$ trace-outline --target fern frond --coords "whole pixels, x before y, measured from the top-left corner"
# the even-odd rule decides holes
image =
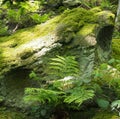
[[[65,98],[64,102],[69,104],[72,103],[78,104],[79,106],[85,101],[89,99],[92,99],[94,96],[95,95],[93,90],[88,90],[83,87],[78,87],[80,88],[76,88],[72,90],[71,89],[71,94]]]
[[[62,78],[66,76],[78,76],[80,72],[80,70],[78,66],[78,62],[76,61],[74,56],[66,56],[68,57],[57,56],[56,58],[52,58],[50,63],[49,64],[49,68],[53,70],[51,71],[55,72],[51,74],[55,74],[56,76],[60,76],[60,78]]]
[[[48,90],[40,88],[26,88],[25,90],[25,94],[24,101],[27,102],[31,101],[36,102],[44,103],[49,102],[49,103],[52,102],[57,102],[59,97],[59,93],[60,94],[64,92],[52,91],[54,90]]]

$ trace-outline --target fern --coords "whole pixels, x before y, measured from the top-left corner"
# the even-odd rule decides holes
[[[66,103],[69,106],[71,106],[71,108],[77,108],[84,102],[88,100],[93,98],[95,94],[94,93],[94,89],[93,91],[90,87],[89,89],[84,85],[80,85],[81,81],[79,79],[80,74],[80,70],[79,70],[77,61],[75,61],[75,57],[73,56],[68,56],[64,57],[60,56],[55,57],[57,58],[52,58],[50,63],[49,64],[50,71],[52,71],[52,76],[55,75],[56,77],[51,81],[50,81],[46,84],[46,88],[45,86],[42,88],[27,88],[25,91],[25,96],[24,100],[27,102],[31,102],[29,101],[35,102],[39,102],[45,104],[50,104],[48,103],[55,105],[62,105]],[[33,71],[30,76],[31,77],[33,78],[37,76],[35,75]],[[58,79],[56,81],[56,78],[57,77]]]
[[[57,58],[52,58],[50,64],[50,66],[49,67],[52,72],[51,74],[53,74],[61,78],[65,77],[66,76],[78,76],[80,72],[78,65],[78,63],[79,62],[75,61],[75,57],[73,56],[61,57],[63,56],[57,56]]]
[[[50,90],[39,88],[26,88],[25,90],[25,94],[24,101],[26,102],[30,102],[30,101],[34,102],[47,103],[45,102],[51,103],[52,102],[56,102],[60,99],[58,99],[60,94],[64,93],[62,92],[61,92]]]
[[[95,95],[93,90],[89,90],[84,87],[79,87],[72,89],[70,92],[71,94],[65,98],[64,102],[70,104],[70,103],[77,104],[78,104],[79,107],[84,101],[85,101],[89,99],[92,99],[94,96]]]

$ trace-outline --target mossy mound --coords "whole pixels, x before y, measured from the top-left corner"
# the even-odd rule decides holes
[[[72,41],[77,38],[77,32],[79,32],[83,27],[87,25],[88,27],[88,24],[93,24],[91,23],[95,24],[96,20],[96,17],[93,16],[95,15],[93,11],[88,10],[80,8],[76,8],[72,10],[67,10],[62,14],[60,19],[60,23],[57,28],[57,30],[56,28],[57,34],[58,36],[61,41],[61,42],[68,43]],[[85,33],[84,36],[85,36],[92,32],[93,29],[91,27],[90,29],[86,28],[86,31],[89,30],[90,32],[83,32]]]
[[[4,37],[0,37],[0,72],[6,72],[10,70],[11,68],[18,67],[31,63],[31,61],[34,62],[33,59],[36,60],[38,55],[34,58],[33,55],[39,51],[44,47],[48,47],[57,42],[59,42],[66,45],[66,44],[69,45],[69,48],[79,46],[77,45],[84,46],[94,46],[96,43],[96,36],[99,30],[99,28],[103,27],[105,25],[113,25],[114,21],[114,15],[110,12],[105,11],[105,17],[104,14],[104,10],[103,13],[100,9],[96,8],[96,12],[94,12],[95,10],[94,9],[88,10],[81,8],[73,8],[75,9],[71,9],[65,10],[65,12],[58,16],[50,20],[45,23],[33,27],[20,30],[13,34],[14,35]],[[105,23],[104,22],[104,21],[109,21]],[[27,56],[24,55],[28,54],[27,55]]]
[[[16,111],[8,110],[4,107],[1,107],[0,110],[0,119],[27,119],[25,115],[21,113]]]
[[[113,50],[112,54],[113,58],[120,60],[120,39],[113,39],[112,42],[112,52]]]
[[[120,118],[117,114],[110,111],[102,110],[98,110],[95,115],[92,119],[120,119]]]

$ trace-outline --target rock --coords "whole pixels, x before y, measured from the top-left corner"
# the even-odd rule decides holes
[[[55,57],[57,55],[73,55],[77,56],[77,60],[79,61],[80,68],[83,73],[83,77],[88,81],[88,79],[91,74],[94,64],[95,60],[100,61],[105,61],[108,57],[110,53],[111,49],[111,42],[112,32],[114,24],[114,14],[108,11],[101,11],[99,8],[95,13],[93,9],[91,10],[86,10],[82,8],[76,8],[69,10],[67,10],[62,14],[40,25],[34,27],[21,30],[17,32],[11,36],[3,37],[0,38],[0,75],[5,75],[4,79],[1,83],[2,86],[0,87],[1,93],[5,98],[7,106],[8,105],[19,107],[24,107],[23,100],[22,100],[24,93],[24,88],[29,87],[39,86],[32,82],[29,78],[29,74],[32,69],[39,74],[42,79],[47,73],[47,65],[51,57]]]
[[[66,6],[70,6],[68,7],[73,6],[80,5],[81,3],[81,1],[79,0],[73,0],[75,1],[71,0],[63,0],[63,5]]]

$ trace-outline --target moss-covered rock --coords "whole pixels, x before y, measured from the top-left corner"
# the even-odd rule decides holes
[[[97,111],[95,115],[92,119],[120,119],[120,118],[117,114],[110,111],[102,110],[98,111]]]
[[[1,107],[0,110],[0,119],[28,119],[25,115],[17,111],[9,110],[8,111],[5,107]]]
[[[85,47],[92,46],[96,45],[96,38],[98,33],[99,35],[99,29],[105,25],[113,25],[114,21],[114,15],[110,12],[104,11],[100,11],[100,7],[95,13],[95,8],[91,10],[86,10],[82,8],[75,8],[71,10],[67,10],[62,14],[40,25],[35,26],[31,28],[28,28],[17,31],[16,33],[10,36],[2,37],[0,37],[0,53],[1,51],[0,58],[0,73],[9,71],[11,69],[19,67],[24,65],[25,66],[30,67],[27,65],[31,64],[41,57],[52,48],[56,45],[54,43],[57,41],[63,44],[68,44],[70,49],[71,48],[78,46]]]
[[[94,9],[90,10],[86,10],[82,8],[75,8],[73,9],[68,9],[62,14],[50,20],[45,23],[33,27],[20,30],[10,36],[4,37],[0,37],[0,74],[5,74],[5,79],[0,89],[2,94],[5,98],[7,104],[12,104],[12,106],[23,106],[22,101],[22,97],[24,93],[24,87],[32,85],[29,82],[25,83],[26,77],[23,76],[25,70],[34,70],[38,72],[42,76],[46,75],[46,65],[49,61],[49,57],[53,57],[56,55],[68,55],[77,54],[77,57],[80,63],[80,69],[84,72],[85,76],[89,77],[92,71],[94,64],[96,55],[95,48],[98,47],[102,49],[102,52],[98,52],[103,54],[109,51],[110,41],[111,41],[109,31],[109,27],[105,27],[108,26],[113,26],[114,22],[114,16],[111,12],[98,10],[94,13]],[[101,30],[103,34],[106,30],[108,35],[104,34],[100,37]],[[18,72],[24,72],[20,75],[14,75],[20,73]],[[108,50],[104,49],[107,45]],[[101,44],[105,44],[103,48]],[[18,80],[21,81],[17,84]],[[12,78],[8,77],[12,75]],[[29,74],[25,72],[27,75]],[[19,88],[15,87],[18,86]],[[103,57],[103,55],[100,56]],[[105,12],[105,17],[104,15]],[[4,84],[4,89],[3,87]]]
[[[120,39],[113,39],[112,42],[112,52],[113,50],[112,54],[113,58],[120,60]]]

